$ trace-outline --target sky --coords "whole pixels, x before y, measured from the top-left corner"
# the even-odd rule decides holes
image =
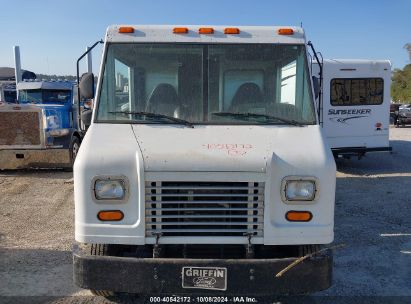
[[[166,24],[189,25],[289,25],[299,26],[302,22],[307,37],[326,58],[369,59],[390,59],[394,68],[402,68],[411,62],[404,45],[411,42],[411,0],[346,0],[342,1],[326,0],[295,0],[291,1],[263,0],[146,0],[64,0],[40,0],[36,1],[20,0],[0,0],[1,13],[0,22],[0,67],[5,66],[14,67],[13,45],[20,46],[22,68],[41,74],[75,75],[77,58],[96,41],[104,37],[107,26],[111,24]],[[93,70],[97,75],[99,69],[102,47],[98,46],[93,53]]]

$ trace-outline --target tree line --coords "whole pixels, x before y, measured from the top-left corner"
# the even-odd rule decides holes
[[[391,97],[393,101],[403,103],[411,103],[411,64],[407,64],[403,69],[394,69],[392,76],[391,91]],[[408,52],[410,60],[411,62],[411,43],[407,43],[404,47]]]
[[[391,89],[391,97],[393,101],[403,103],[411,103],[411,64],[407,64],[403,69],[396,69],[393,71]]]

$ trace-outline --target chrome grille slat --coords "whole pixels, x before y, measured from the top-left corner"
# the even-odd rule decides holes
[[[264,194],[259,195],[249,194],[232,194],[230,193],[226,194],[220,193],[222,194],[173,194],[161,193],[159,194],[150,194],[150,196],[155,197],[202,197],[260,197]],[[187,189],[182,189],[185,190]]]
[[[244,237],[245,233],[250,233],[255,236],[263,236],[264,202],[264,183],[258,182],[216,182],[146,181],[145,186],[145,204],[146,236],[154,236],[161,232],[162,237],[173,236],[231,236]]]
[[[198,226],[203,226],[207,225],[214,226],[236,226],[247,225],[250,223],[246,222],[196,222],[163,222],[162,221],[161,226],[172,226],[176,225],[185,226],[189,225]],[[253,222],[253,226],[263,225],[263,222]],[[159,225],[159,223],[157,222],[146,222],[146,224],[153,225]]]
[[[245,230],[237,229],[197,229],[196,232],[203,232],[201,233],[208,232],[234,232],[239,233],[237,232],[243,233],[261,231],[262,233],[262,229]],[[148,229],[147,232],[156,232],[154,233],[163,232],[171,232],[190,233],[185,229],[167,229],[163,230],[153,229]]]
[[[146,215],[146,218],[165,218],[165,217],[170,219],[175,218],[180,218],[184,219],[189,218],[209,218],[216,219],[220,218],[224,219],[229,218],[249,218],[249,216],[248,214],[242,215],[206,215],[208,214],[200,215],[166,215],[162,214],[164,215]]]
[[[198,188],[194,187],[169,187],[171,186],[165,187],[147,186],[146,189],[147,191],[147,189],[152,190],[150,189],[169,190],[182,190],[180,189],[189,190],[198,190]],[[201,187],[202,190],[229,190],[233,188],[227,187]],[[251,188],[249,187],[237,187],[236,190],[248,190]],[[263,187],[253,187],[250,189],[261,189],[262,191]]]
[[[195,201],[189,200],[185,201],[179,200],[175,200],[177,201],[161,201],[162,205],[169,204],[194,204],[198,205],[207,204],[217,204],[215,203],[222,204],[230,204],[234,202],[232,201],[227,201],[223,200],[219,201]],[[159,202],[160,201],[146,200],[146,204],[155,204]],[[247,204],[250,202],[248,201],[235,201],[235,204]],[[255,200],[252,202],[259,203],[263,203],[263,200]]]

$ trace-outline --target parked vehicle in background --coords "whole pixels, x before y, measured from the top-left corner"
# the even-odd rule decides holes
[[[15,76],[15,72],[14,68],[8,67],[0,67],[0,103],[16,103],[17,101]]]
[[[404,109],[405,109],[409,108],[410,104],[402,104],[401,106],[400,104],[399,111],[400,111]]]
[[[399,109],[401,105],[402,104],[392,103],[390,105],[390,122],[391,122],[395,125],[397,125],[398,121]]]
[[[404,106],[400,107],[399,112],[397,123],[397,126],[404,126],[407,124],[411,124],[411,104],[406,104],[408,105],[402,105]]]
[[[0,81],[0,104],[1,102],[6,103],[17,103],[17,97],[16,90],[16,86],[14,81]]]
[[[0,105],[0,148],[0,169],[17,169],[35,167],[62,167],[71,168],[78,151],[82,137],[77,125],[77,98],[76,94],[77,90],[75,83],[66,81],[24,81],[17,84],[19,104],[4,104]]]
[[[87,55],[89,75],[92,75],[91,58],[91,50],[98,44],[96,43],[85,52],[77,61],[77,82],[59,80],[55,81],[37,80],[35,73],[28,71],[22,72],[20,64],[20,53],[18,45],[14,47],[15,63],[15,78],[17,82],[17,91],[18,104],[0,103],[0,152],[0,170],[9,169],[36,168],[65,168],[71,170],[86,130],[80,120],[81,113],[91,102],[84,99],[78,95],[79,71],[79,61]],[[94,96],[94,85],[89,93],[91,100]]]
[[[149,26],[110,26],[107,30],[92,122],[85,137],[74,166],[75,216],[74,279],[77,285],[107,297],[123,292],[146,294],[225,295],[265,295],[307,293],[325,289],[331,285],[332,269],[332,254],[330,250],[318,251],[321,245],[331,243],[333,239],[336,168],[331,151],[327,146],[317,119],[304,30],[297,27]],[[310,257],[283,274],[278,274],[299,257],[316,252],[315,257]],[[91,91],[92,81],[80,81],[80,94],[87,96],[82,90]]]
[[[392,151],[389,142],[389,123],[390,99],[391,65],[388,60],[361,60],[327,59],[323,61],[322,90],[322,100],[320,100],[320,118],[325,136],[335,157],[355,155],[361,157],[368,152],[381,152]],[[321,78],[319,64],[313,64],[313,76]]]

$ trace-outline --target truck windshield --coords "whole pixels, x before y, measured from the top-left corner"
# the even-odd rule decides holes
[[[42,90],[39,89],[35,90],[19,90],[19,102],[26,103],[37,103],[52,102],[63,103],[71,100],[71,91],[67,90]]]
[[[258,44],[211,44],[207,45],[191,44],[109,44],[106,55],[97,114],[97,122],[168,123],[163,119],[157,121],[142,115],[131,115],[130,112],[156,113],[198,124],[287,124],[300,125],[316,123],[309,79],[305,49],[304,45]]]

